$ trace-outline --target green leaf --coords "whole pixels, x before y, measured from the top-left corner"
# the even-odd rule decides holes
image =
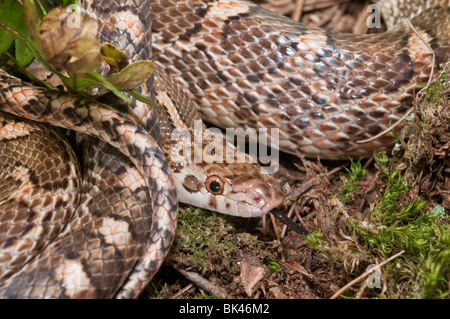
[[[77,4],[77,0],[63,0],[62,3],[63,1],[62,6],[65,7],[66,7],[71,4]]]
[[[46,67],[47,69],[61,77],[60,73],[54,70],[51,66],[47,65],[40,55],[37,51],[32,42],[27,38],[25,38],[20,34],[14,30],[7,26],[0,23],[1,28],[2,27],[10,34],[16,39],[22,43],[26,48],[32,52],[34,56],[38,59],[40,63]]]
[[[125,95],[119,90],[103,76],[96,72],[90,72],[85,74],[95,80],[98,80],[101,84],[112,92],[117,96],[122,99],[128,103],[132,102],[131,101],[130,98]]]
[[[17,61],[20,65],[24,66],[30,63],[34,57],[33,53],[27,46],[17,39],[15,39],[15,56],[17,60]],[[23,19],[23,15],[20,15],[20,20],[21,20],[19,24],[15,30],[20,34],[26,39],[31,42],[30,36],[29,38],[27,27],[26,29],[25,23]]]
[[[28,65],[33,59],[34,58],[34,54],[24,45],[18,40],[16,38],[15,43],[15,54],[17,59],[17,63],[24,66]]]
[[[22,7],[18,1],[0,1],[0,22],[20,34],[25,38],[29,39],[27,28],[26,28],[22,11]],[[16,62],[22,65],[26,65],[32,61],[34,55],[25,45],[16,38],[15,41],[15,54]],[[11,46],[14,35],[3,27],[0,31],[0,54],[5,52]]]
[[[77,73],[76,78],[76,90],[78,91],[82,90],[86,88],[91,88],[89,89],[97,88],[102,86],[102,82],[98,80],[91,77],[86,77],[83,75],[78,75]],[[68,86],[72,88],[74,86],[72,82],[71,82],[70,86]]]
[[[42,53],[42,46],[41,41],[39,35],[39,14],[36,6],[34,0],[23,0],[23,21],[28,31],[29,36],[37,50]],[[13,29],[17,31],[17,28]]]
[[[17,0],[0,0],[0,23],[1,23],[15,30],[18,28],[21,22],[23,23],[21,5]],[[15,37],[8,32],[8,31],[3,28],[0,28],[0,55],[6,52],[10,47]]]
[[[134,90],[132,91],[128,91],[127,93],[129,94],[141,102],[142,102],[158,109],[159,109],[163,110],[165,108],[163,106],[154,102],[153,100],[146,96]]]

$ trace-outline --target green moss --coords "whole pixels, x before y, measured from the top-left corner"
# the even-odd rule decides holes
[[[339,197],[342,199],[346,199],[350,197],[354,190],[358,187],[355,183],[357,181],[364,177],[366,173],[367,173],[365,169],[362,168],[361,163],[361,159],[355,162],[351,159],[350,158],[351,163],[350,165],[350,169],[346,168],[345,168],[347,172],[348,176],[344,180],[343,186],[340,193],[339,192]]]
[[[435,81],[427,88],[426,89],[426,94],[425,96],[429,102],[438,102],[443,96],[443,92],[445,92],[445,83],[447,76],[446,72],[445,70],[441,70],[440,72],[439,70],[439,75],[436,81]],[[424,85],[423,85],[419,88],[423,88],[426,86]]]
[[[316,231],[306,235],[306,239],[308,240],[309,247],[314,250],[318,249],[319,247],[327,245],[326,244],[326,242],[324,240],[325,236],[326,235],[321,232],[316,232]]]
[[[265,257],[264,259],[264,263],[268,268],[271,273],[274,273],[281,270],[282,268],[281,264],[280,264],[268,257]],[[283,276],[283,271],[280,271],[281,275]]]
[[[239,241],[239,234],[233,232],[234,228],[226,219],[213,212],[205,211],[201,209],[190,207],[186,207],[185,211],[180,213],[178,225],[174,244],[183,252],[187,262],[204,270],[208,268],[209,262],[213,259],[222,264],[228,270],[232,260],[232,255],[236,250],[236,245]]]
[[[389,158],[385,152],[374,153],[374,159],[376,163],[383,173],[387,174],[389,173],[389,169],[388,165],[389,161]]]
[[[426,201],[407,200],[402,197],[409,189],[409,185],[398,172],[394,172],[389,177],[388,185],[381,199],[368,216],[367,220],[362,221],[352,218],[347,219],[348,228],[358,240],[366,245],[366,249],[373,255],[382,258],[402,250],[406,252],[403,256],[402,267],[398,268],[391,266],[387,268],[387,275],[391,284],[388,294],[397,295],[399,289],[403,291],[402,296],[406,295],[412,298],[442,298],[448,296],[447,279],[449,273],[450,257],[450,226],[443,215],[441,209],[436,208],[428,212],[423,212]]]
[[[147,286],[139,296],[140,299],[146,299],[150,298],[155,299],[165,299],[169,298],[174,294],[170,290],[168,285],[160,280],[153,278],[153,279]]]

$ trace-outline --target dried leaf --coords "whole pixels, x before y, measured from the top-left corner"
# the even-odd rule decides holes
[[[46,62],[47,62],[58,70],[66,70],[70,72],[80,74],[89,72],[100,66],[101,62],[100,46],[98,42],[98,22],[95,20],[84,15],[74,13],[64,8],[55,8],[44,17],[39,27],[40,40],[42,44],[42,54]]]
[[[124,52],[113,45],[109,43],[103,43],[101,46],[100,51],[103,58],[108,64],[112,66],[121,68],[127,65],[128,64],[128,60]]]
[[[255,257],[251,257],[242,261],[241,266],[241,275],[240,273],[241,284],[249,297],[251,297],[253,293],[253,287],[264,277],[265,269],[261,262]]]
[[[93,50],[94,51],[91,51],[85,52],[83,56],[79,59],[66,65],[66,70],[71,73],[80,74],[84,74],[92,71],[97,66],[99,62],[98,58],[99,58],[98,52]]]
[[[142,61],[138,61],[131,64],[126,67],[121,71],[117,73],[107,76],[106,79],[111,83],[118,89],[122,91],[130,91],[138,87],[144,83],[149,77],[152,73],[154,69],[154,64],[152,61],[144,60]]]

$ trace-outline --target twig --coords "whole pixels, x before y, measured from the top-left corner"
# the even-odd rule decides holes
[[[338,166],[326,173],[327,176],[330,177],[334,174],[339,171],[344,167],[342,166]]]
[[[389,132],[394,128],[400,124],[406,117],[410,115],[410,114],[414,109],[415,108],[411,108],[398,120],[392,125],[391,126],[380,133],[368,139],[356,141],[356,143],[366,143],[376,139],[385,134]]]
[[[368,29],[368,26],[366,21],[370,14],[370,12],[366,10],[362,10],[362,12],[356,20],[354,25],[352,29],[352,33],[360,35],[361,34],[366,34]],[[367,0],[366,0],[364,4],[363,8],[367,8],[369,4]]]
[[[271,218],[272,225],[274,229],[275,234],[278,242],[282,241],[280,239],[280,237],[278,227],[277,227],[274,215],[273,214],[269,214],[270,216],[270,220]]]
[[[417,95],[418,95],[429,87],[433,78],[435,61],[435,53],[433,50],[417,30],[412,24],[409,19],[405,18],[405,20],[407,23],[412,29],[416,34],[418,37],[425,45],[430,51],[432,54],[431,72],[426,86],[419,91]],[[397,121],[391,126],[387,129],[376,135],[368,139],[364,140],[356,141],[356,143],[365,143],[374,140],[390,131],[403,121],[414,109],[414,107],[409,110]]]
[[[293,211],[297,203],[297,201],[294,203],[293,203],[287,215],[288,218],[291,218],[292,214]],[[285,224],[282,229],[280,236],[282,238],[284,238],[285,234],[287,230],[288,226]]]
[[[227,292],[222,288],[212,283],[203,277],[198,274],[198,273],[186,271],[180,268],[172,262],[171,266],[175,269],[187,279],[189,280],[200,288],[205,290],[206,291],[219,298],[223,299],[227,298]]]
[[[365,169],[367,169],[371,163],[372,163],[374,159],[374,155],[372,155],[367,161],[362,168]]]
[[[295,3],[295,7],[291,18],[295,21],[299,21],[302,14],[302,12],[304,4],[304,0],[296,0]]]
[[[405,20],[407,23],[409,25],[419,38],[422,41],[432,54],[432,62],[431,67],[432,65],[430,76],[427,83],[426,87],[422,88],[419,92],[422,91],[430,86],[434,72],[435,58],[435,53],[434,51],[421,35],[417,30],[412,24],[409,19],[405,18]]]
[[[335,299],[338,297],[349,288],[372,273],[392,260],[398,257],[404,253],[405,252],[403,249],[402,251],[392,256],[381,263],[380,264],[375,266],[361,275],[350,282],[334,294],[330,299]]]
[[[318,185],[319,183],[319,179],[315,178],[311,179],[310,179],[301,184],[301,186],[293,190],[289,195],[294,198],[298,197],[303,194],[305,193],[314,186]]]
[[[176,299],[182,294],[193,287],[193,284],[191,283],[185,287],[172,296],[170,299]]]

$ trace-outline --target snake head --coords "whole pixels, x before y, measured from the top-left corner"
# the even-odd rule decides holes
[[[221,163],[219,164],[213,163],[211,164],[196,165],[194,164],[186,166],[181,170],[175,169],[173,174],[177,187],[178,197],[179,201],[214,211],[230,215],[245,217],[257,217],[265,214],[282,203],[285,197],[280,185],[276,179],[269,175],[264,173],[258,165],[250,163]]]

